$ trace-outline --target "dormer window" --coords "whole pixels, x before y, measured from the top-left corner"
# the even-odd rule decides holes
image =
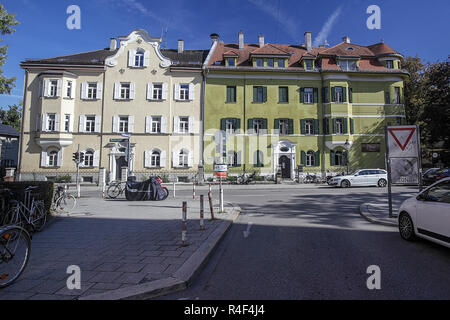
[[[392,60],[387,60],[386,63],[386,68],[390,69],[394,69],[394,61]]]
[[[339,64],[342,70],[347,71],[353,71],[357,70],[357,61],[355,60],[341,60],[340,59]]]
[[[230,67],[234,67],[236,66],[236,62],[235,58],[228,58],[226,59],[227,63],[227,66]]]
[[[314,60],[308,59],[306,60],[305,61],[305,70],[313,70],[314,66],[313,61]]]
[[[284,59],[277,59],[277,67],[279,68],[283,68],[285,67],[285,63]]]
[[[267,67],[274,67],[274,59],[267,59]]]
[[[256,60],[256,67],[263,67],[263,59],[259,58],[257,59]]]

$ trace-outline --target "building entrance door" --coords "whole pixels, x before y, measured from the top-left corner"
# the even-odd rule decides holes
[[[125,156],[121,156],[123,157],[117,157],[116,160],[116,179],[117,181],[121,181],[122,177],[122,167],[126,167],[127,165],[127,163],[125,159]]]
[[[290,179],[291,177],[291,160],[286,156],[281,156],[279,160],[279,164],[281,169],[282,177],[284,179]]]

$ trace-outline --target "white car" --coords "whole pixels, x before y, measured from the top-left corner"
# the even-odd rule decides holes
[[[388,179],[386,171],[381,169],[361,169],[350,175],[338,176],[333,178],[329,180],[329,185],[334,186],[345,188],[353,186],[373,186],[386,187]]]
[[[432,241],[450,248],[450,178],[445,178],[427,188],[415,197],[405,200],[399,210],[398,220],[399,226],[399,231],[402,238],[406,240],[411,241],[419,237]]]

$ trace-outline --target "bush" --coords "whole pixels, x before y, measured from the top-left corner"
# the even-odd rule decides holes
[[[254,180],[260,182],[261,181],[265,181],[265,180],[264,176],[256,176],[255,175]]]
[[[168,175],[163,175],[162,177],[161,175],[162,182],[165,183],[169,183],[170,182],[168,177],[166,176]]]
[[[72,181],[72,179],[70,175],[66,175],[64,176],[59,176],[55,178],[54,182],[57,183],[71,183]]]
[[[228,176],[226,180],[230,182],[236,182],[237,181],[237,177],[235,176]]]
[[[32,192],[32,193],[36,195],[35,198],[37,200],[43,200],[45,208],[47,213],[50,214],[51,206],[53,201],[54,191],[54,183],[48,181],[42,182],[44,181],[38,181],[34,182],[0,182],[0,189],[7,188],[11,190],[16,196],[17,200],[24,201],[24,195],[23,190],[30,186],[35,186],[40,187]]]
[[[213,182],[214,180],[215,179],[211,177],[206,180],[209,182]]]

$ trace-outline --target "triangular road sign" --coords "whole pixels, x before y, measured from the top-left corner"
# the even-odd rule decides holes
[[[401,149],[403,151],[405,150],[416,130],[416,128],[410,128],[390,128],[388,129],[390,134],[391,134],[395,141]]]

